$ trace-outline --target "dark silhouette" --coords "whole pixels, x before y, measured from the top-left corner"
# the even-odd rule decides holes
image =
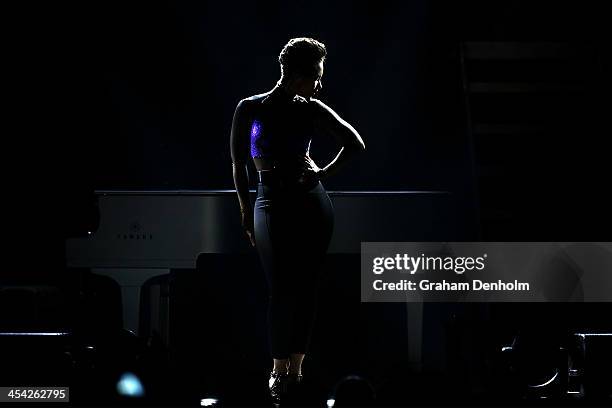
[[[230,139],[234,181],[239,200],[243,227],[252,245],[257,248],[268,283],[269,293],[268,317],[270,350],[274,361],[269,383],[272,399],[279,401],[288,384],[301,384],[301,365],[309,344],[315,315],[317,289],[322,262],[332,234],[334,219],[333,206],[321,182],[357,153],[366,149],[362,139],[353,127],[341,118],[328,106],[314,97],[321,89],[326,51],[324,44],[310,38],[293,38],[286,44],[280,54],[281,78],[271,91],[242,99],[237,105],[233,120]],[[342,148],[331,162],[323,168],[318,167],[309,154],[312,137],[334,136]],[[250,156],[258,172],[257,198],[253,209],[249,200],[247,162]]]

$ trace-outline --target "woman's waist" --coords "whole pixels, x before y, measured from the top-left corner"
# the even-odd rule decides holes
[[[260,170],[258,173],[258,196],[276,193],[309,193],[313,194],[326,192],[321,182],[315,177],[309,175],[305,175],[303,172],[291,174],[278,172],[277,170]]]
[[[290,176],[301,173],[304,169],[305,157],[307,157],[308,152],[306,152],[296,154],[279,156],[268,156],[254,157],[253,159],[258,171],[269,171],[273,170],[280,175]]]
[[[263,169],[257,171],[257,177],[258,183],[266,185],[289,184],[293,184],[298,182],[305,177],[305,172],[303,168],[297,167],[275,167],[271,169]]]

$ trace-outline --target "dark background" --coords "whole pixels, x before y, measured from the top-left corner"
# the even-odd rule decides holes
[[[479,212],[485,239],[605,240],[609,165],[607,143],[610,127],[607,117],[610,106],[610,55],[604,9],[600,2],[482,2],[418,1],[164,2],[74,2],[17,4],[7,9],[7,122],[5,164],[9,183],[23,193],[56,198],[54,212],[70,207],[73,196],[92,189],[232,189],[229,131],[235,104],[242,98],[271,89],[281,73],[276,57],[289,38],[310,35],[326,43],[329,51],[320,98],[356,127],[366,143],[367,152],[324,183],[329,190],[449,190]],[[579,84],[581,92],[569,95],[474,95],[470,101],[474,121],[483,112],[499,123],[521,117],[549,120],[547,134],[488,135],[475,143],[468,130],[460,50],[465,41],[552,41],[573,43],[582,53],[569,66],[540,65],[540,79]],[[516,62],[514,66],[470,65],[468,74],[495,80],[495,74],[512,73],[514,81],[527,71]],[[313,142],[313,157],[324,166],[338,147],[321,137]]]
[[[610,69],[609,25],[603,2],[495,1],[369,1],[119,2],[64,2],[4,3],[3,25],[6,29],[4,56],[5,116],[3,137],[4,213],[6,218],[3,278],[63,269],[63,239],[76,223],[87,219],[90,192],[96,189],[233,189],[228,134],[235,105],[241,98],[269,90],[279,77],[278,54],[288,38],[312,35],[329,47],[321,98],[358,129],[366,144],[367,152],[324,183],[329,190],[447,189],[476,212],[479,236],[466,235],[466,240],[610,241],[609,197]],[[325,301],[347,319],[322,321],[343,335],[322,343],[321,356],[351,369],[367,367],[366,358],[354,360],[353,355],[379,356],[380,372],[397,363],[395,353],[404,343],[405,328],[391,320],[405,313],[389,303],[354,312],[362,306],[357,299],[343,299],[326,294]],[[462,79],[461,48],[466,41],[570,42],[578,52],[568,61],[560,57],[535,65],[522,61],[468,64],[467,78],[476,81],[519,82],[523,79],[577,85],[580,92],[535,94],[495,93],[471,95],[467,106]],[[565,328],[568,312],[584,327],[606,326],[608,315],[595,303],[588,313],[572,304],[539,318],[532,305],[507,313],[518,319],[531,312],[536,334],[556,325]],[[460,308],[465,317],[428,345],[433,350],[464,336],[466,345],[485,341],[477,333],[484,331],[471,307]],[[544,124],[541,132],[487,133],[476,139],[470,131],[468,116],[475,122]],[[188,278],[177,288],[186,292],[175,309],[187,320],[195,299],[203,298]],[[313,158],[324,163],[334,146],[323,140],[313,145]],[[426,321],[437,324],[456,311],[438,311],[435,305],[426,309]],[[471,381],[462,362],[456,363],[448,381]],[[197,348],[199,339],[185,323],[182,339]],[[363,331],[363,321],[381,323],[369,333]],[[188,347],[183,361],[192,361]],[[387,327],[389,336],[378,335]],[[434,379],[432,389],[440,394]]]
[[[403,2],[352,2],[295,1],[289,2],[132,2],[88,3],[67,2],[51,5],[40,5],[24,11],[26,19],[17,34],[21,82],[30,92],[24,118],[36,128],[31,137],[43,142],[28,147],[43,151],[39,159],[53,167],[82,155],[97,189],[204,189],[233,188],[229,151],[229,130],[235,105],[242,98],[271,89],[281,75],[277,57],[283,45],[294,36],[313,36],[328,45],[328,57],[321,98],[358,129],[367,144],[367,153],[328,182],[330,189],[381,189],[446,188],[463,175],[461,164],[467,153],[460,136],[433,133],[431,120],[440,120],[439,101],[431,97],[433,81],[427,77],[432,11],[425,1]],[[324,140],[313,144],[313,156],[324,164],[332,157],[332,145]]]

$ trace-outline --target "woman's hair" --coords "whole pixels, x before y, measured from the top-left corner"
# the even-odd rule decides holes
[[[291,38],[283,48],[278,59],[281,66],[281,73],[283,77],[287,77],[293,74],[298,74],[310,76],[315,74],[316,70],[316,66],[320,60],[324,60],[327,54],[326,48],[324,44],[314,39],[305,37]]]

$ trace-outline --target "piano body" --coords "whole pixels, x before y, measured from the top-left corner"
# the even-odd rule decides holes
[[[122,191],[105,190],[97,192],[100,211],[100,226],[96,232],[86,237],[68,239],[66,245],[67,267],[89,268],[93,273],[110,277],[121,286],[124,327],[138,334],[141,286],[149,279],[170,273],[172,269],[195,269],[199,254],[243,254],[253,250],[241,229],[237,197],[235,190]],[[463,202],[447,191],[328,191],[335,210],[335,227],[329,250],[329,254],[354,254],[359,257],[361,242],[380,241],[465,241],[471,225],[470,211]],[[418,303],[406,303],[410,340],[409,353],[414,362],[420,361],[423,305]],[[251,191],[253,203],[256,192]]]

